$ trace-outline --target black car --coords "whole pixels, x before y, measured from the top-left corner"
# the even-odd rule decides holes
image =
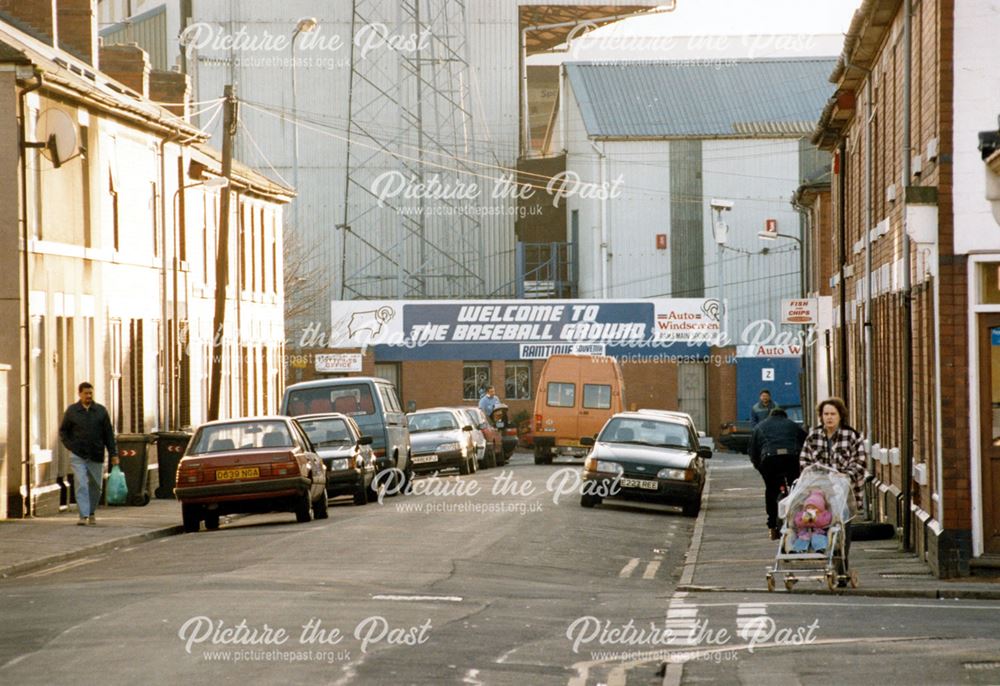
[[[728,450],[748,454],[749,440],[754,428],[750,420],[736,420],[722,425],[719,443]],[[804,426],[802,409],[801,405],[782,406],[791,420],[801,424],[808,432],[808,427]]]
[[[699,514],[706,475],[705,459],[712,457],[711,449],[699,446],[698,437],[690,421],[680,416],[671,416],[665,413],[626,412],[616,414],[605,424],[597,438],[583,437],[581,444],[592,446],[584,465],[582,507],[595,507],[607,496],[678,505],[687,517]]]
[[[376,497],[371,488],[376,470],[375,460],[371,446],[373,437],[362,434],[358,424],[350,417],[337,413],[325,413],[299,416],[295,419],[306,433],[327,469],[327,497],[351,496],[356,505],[365,505],[369,500],[369,496]]]

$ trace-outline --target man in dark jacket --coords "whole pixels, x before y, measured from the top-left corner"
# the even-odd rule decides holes
[[[780,536],[777,514],[777,504],[779,500],[799,475],[799,456],[807,434],[800,425],[788,418],[786,411],[775,407],[767,419],[758,424],[751,435],[748,452],[755,468],[759,471],[765,482],[765,504],[767,515],[767,523],[771,539],[776,541]]]
[[[60,443],[71,453],[71,464],[75,475],[76,495],[79,513],[78,525],[96,525],[95,513],[101,496],[104,466],[104,450],[110,455],[112,466],[119,463],[113,428],[106,408],[93,401],[93,386],[88,381],[78,385],[79,401],[66,408],[59,430]]]
[[[752,405],[750,420],[753,428],[768,418],[773,410],[780,407],[772,401],[771,392],[767,389],[761,389],[759,396],[759,402]]]

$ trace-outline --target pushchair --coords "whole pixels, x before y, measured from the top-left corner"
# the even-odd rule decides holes
[[[810,465],[801,474],[792,487],[787,497],[778,503],[778,513],[783,522],[774,564],[766,574],[767,590],[774,591],[777,575],[783,575],[785,589],[790,591],[800,579],[814,579],[825,583],[831,591],[841,584],[856,588],[858,584],[857,572],[849,567],[845,535],[845,528],[856,513],[856,503],[850,480],[846,475],[823,465]]]

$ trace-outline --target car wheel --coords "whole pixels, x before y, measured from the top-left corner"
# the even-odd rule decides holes
[[[199,531],[201,520],[201,506],[185,504],[182,507],[182,512],[183,528],[186,533],[193,533]]]
[[[682,507],[682,515],[689,517],[697,517],[700,512],[701,506],[701,501],[700,497],[698,499],[684,504]]]
[[[353,495],[353,501],[354,505],[366,505],[368,501],[368,494],[370,489],[365,487],[362,481],[362,483],[355,491]]]
[[[305,523],[311,521],[311,506],[309,494],[308,492],[304,493],[297,499],[295,509],[296,521],[300,523]]]
[[[478,472],[479,467],[479,463],[475,455],[472,455],[470,461],[470,473],[474,474]]]
[[[220,517],[218,511],[206,511],[204,517],[206,530],[211,531],[218,530],[220,525]]]
[[[534,449],[534,462],[536,465],[547,464],[547,457],[548,459],[547,451],[543,448],[536,446]]]
[[[486,451],[486,457],[484,461],[485,468],[496,468],[498,465],[497,457],[493,447],[489,446]]]
[[[587,508],[592,508],[595,506],[600,504],[602,500],[600,496],[595,495],[591,494],[582,494],[580,502],[581,506]]]
[[[474,464],[475,458],[473,457],[471,461],[467,458],[462,460],[462,461],[459,465],[459,475],[469,475],[471,472],[471,464]]]
[[[328,501],[325,489],[325,487],[321,495],[312,505],[312,514],[315,519],[319,520],[328,518]]]

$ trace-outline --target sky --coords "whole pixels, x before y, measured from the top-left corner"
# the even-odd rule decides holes
[[[839,55],[854,12],[861,5],[861,0],[677,0],[675,11],[635,17],[617,22],[589,32],[580,30],[572,43],[570,55],[565,52],[533,56],[528,64],[557,64],[564,60],[639,59],[714,59],[821,56],[827,57]],[[709,40],[721,36],[727,40]]]

